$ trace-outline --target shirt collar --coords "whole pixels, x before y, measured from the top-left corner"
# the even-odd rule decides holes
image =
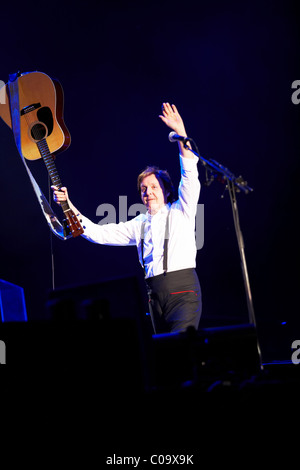
[[[161,215],[168,213],[169,209],[170,211],[171,203],[167,203],[153,215],[150,214],[148,210],[146,213],[148,220],[150,220],[154,217],[160,214]]]

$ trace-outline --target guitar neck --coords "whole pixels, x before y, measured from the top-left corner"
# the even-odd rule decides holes
[[[54,185],[59,189],[63,186],[56,168],[53,155],[50,152],[46,139],[43,139],[39,141],[38,140],[37,145],[42,158],[45,164],[52,183]],[[71,210],[67,201],[61,202],[61,207],[64,213]]]
[[[44,138],[37,142],[38,149],[48,171],[52,184],[56,186],[56,187],[61,190],[62,184],[55,165],[53,156],[50,152],[46,139]],[[72,236],[75,237],[82,234],[84,231],[77,217],[72,210],[71,210],[67,201],[61,202],[61,207],[66,217],[67,226]]]

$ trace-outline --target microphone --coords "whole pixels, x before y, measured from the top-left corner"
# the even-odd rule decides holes
[[[173,132],[170,132],[168,137],[170,142],[172,142],[172,143],[177,141],[183,142],[185,145],[188,141],[192,140],[191,138],[178,135],[176,132],[172,131]]]

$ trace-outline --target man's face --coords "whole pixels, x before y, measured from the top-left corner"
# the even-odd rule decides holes
[[[144,204],[147,208],[150,213],[153,214],[159,210],[166,204],[167,200],[167,196],[164,192],[158,180],[154,174],[150,174],[152,175],[147,176],[142,180],[140,188],[141,188],[141,197]]]

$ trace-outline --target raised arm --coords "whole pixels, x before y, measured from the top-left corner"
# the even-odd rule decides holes
[[[181,136],[187,137],[187,136],[183,120],[174,104],[170,105],[169,103],[162,103],[162,115],[159,116],[164,123],[170,128],[175,131],[179,135],[183,135]],[[188,150],[184,148],[183,142],[178,142],[180,154],[185,158],[194,158],[193,153]],[[190,147],[189,143],[186,144]]]
[[[181,162],[181,179],[178,192],[179,197],[178,202],[181,206],[184,212],[193,218],[197,209],[197,203],[199,198],[200,186],[197,167],[198,158],[191,152],[187,149],[185,149],[182,142],[178,142],[179,146],[179,150],[182,157]],[[168,103],[163,103],[162,108],[162,115],[159,116],[164,123],[178,134],[186,137],[187,135],[183,121],[175,105],[171,105]],[[186,144],[190,147],[190,143]]]

